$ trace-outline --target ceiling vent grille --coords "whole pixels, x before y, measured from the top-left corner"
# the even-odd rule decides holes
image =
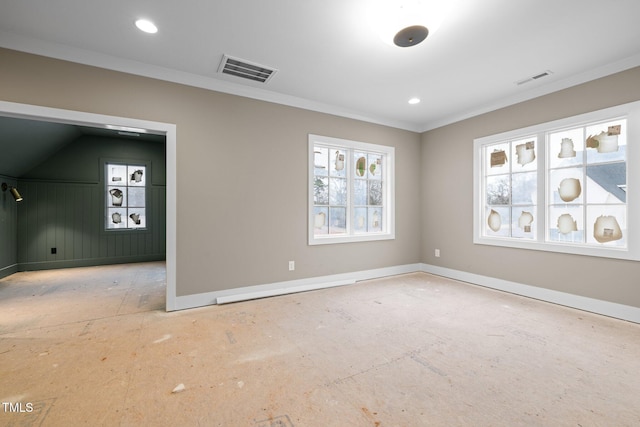
[[[540,79],[548,76],[554,73],[548,70],[545,71],[541,72],[527,78],[520,80],[515,83],[518,85],[522,85],[526,83]]]
[[[262,83],[268,83],[277,71],[276,69],[241,59],[232,57],[225,54],[223,57],[217,72]]]

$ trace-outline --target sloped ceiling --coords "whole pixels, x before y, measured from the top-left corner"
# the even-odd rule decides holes
[[[54,153],[78,137],[81,133],[76,127],[63,124],[6,117],[0,117],[0,163],[0,174],[6,175],[17,178],[46,159]]]
[[[134,140],[163,141],[165,136],[148,134],[135,136],[119,135],[118,131],[92,127],[8,117],[0,117],[0,175],[19,178],[61,149],[81,136],[90,135],[113,138]]]

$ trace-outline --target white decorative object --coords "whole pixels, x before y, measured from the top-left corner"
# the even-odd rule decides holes
[[[573,178],[564,178],[560,183],[558,190],[561,199],[566,202],[570,202],[574,200],[580,196],[581,192],[581,185],[579,179]]]
[[[131,174],[131,181],[138,183],[142,181],[143,171],[141,170],[137,170]]]
[[[326,221],[326,214],[323,212],[319,212],[321,213],[316,214],[314,218],[314,227],[317,228],[321,228],[325,225]]]
[[[534,219],[533,215],[529,212],[525,211],[523,211],[520,216],[518,220],[518,224],[520,228],[524,230],[526,232],[530,232],[531,230],[531,223],[532,223]]]
[[[576,153],[572,139],[568,138],[563,138],[561,142],[561,149],[559,155],[558,153],[558,158],[568,158],[575,157]]]
[[[118,181],[122,181],[122,177],[118,176],[116,176],[117,170],[119,168],[114,167],[111,169],[112,177],[112,181],[114,182]]]
[[[488,225],[491,230],[495,232],[499,231],[501,227],[501,218],[499,213],[492,209],[488,217]]]
[[[325,167],[326,166],[315,163],[315,156],[323,153],[320,151],[314,151],[314,167],[320,169],[325,169]]]
[[[112,221],[114,224],[118,224],[121,223],[121,214],[117,212],[116,212],[112,214]]]
[[[132,219],[136,225],[140,225],[141,221],[140,220],[140,215],[136,213],[132,213],[130,216],[131,220]]]
[[[558,219],[557,224],[558,229],[561,234],[567,234],[573,231],[577,231],[577,223],[570,214],[566,213],[561,215],[560,215]]]
[[[517,163],[523,166],[534,161],[535,159],[535,151],[533,142],[528,142],[526,143],[520,144],[516,146],[516,154],[518,158]]]
[[[597,148],[598,153],[606,153],[617,152],[619,147],[618,142],[618,135],[605,135],[598,137],[599,144]]]
[[[344,154],[340,154],[340,152],[336,150],[335,170],[338,171],[340,171],[344,169]]]
[[[587,147],[591,148],[595,148],[599,153],[609,153],[618,151],[619,144],[618,143],[618,134],[610,135],[606,132],[603,131],[597,135],[591,135],[586,139],[586,143]]]
[[[113,189],[109,191],[109,192],[112,197],[112,205],[115,206],[122,206],[123,200],[123,192],[119,189]]]
[[[605,243],[621,239],[622,237],[622,232],[618,223],[614,216],[608,216],[600,215],[596,220],[594,224],[594,238],[600,243]]]

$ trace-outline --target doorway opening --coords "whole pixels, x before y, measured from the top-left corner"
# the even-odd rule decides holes
[[[166,183],[166,308],[168,312],[175,310],[176,292],[176,202],[177,198],[176,155],[176,124],[105,115],[84,112],[0,101],[0,116],[56,123],[127,132],[137,131],[155,135],[165,135]]]

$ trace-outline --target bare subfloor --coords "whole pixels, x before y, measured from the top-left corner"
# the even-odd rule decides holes
[[[170,313],[164,312],[165,272],[163,263],[136,264],[21,273],[0,280],[0,400],[0,425],[31,426],[230,426],[234,427],[351,426],[640,426],[640,325],[621,321],[419,273],[364,282],[345,287]],[[184,391],[171,392],[182,383]]]

